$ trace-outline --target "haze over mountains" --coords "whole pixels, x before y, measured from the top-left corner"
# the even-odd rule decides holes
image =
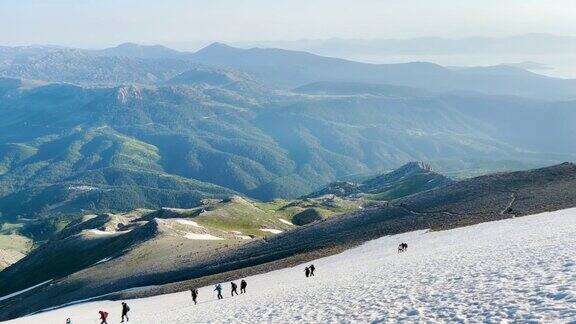
[[[467,69],[452,69],[429,63],[381,64],[369,64],[319,56],[307,53],[269,48],[254,48],[245,50],[215,43],[194,53],[176,51],[160,46],[144,46],[133,44],[126,44],[103,50],[87,50],[47,47],[34,47],[0,48],[0,75],[4,76],[95,85],[108,85],[132,83],[155,84],[165,81],[192,68],[194,64],[217,66],[238,70],[251,74],[268,87],[286,89],[291,89],[308,83],[322,81],[381,83],[423,88],[434,91],[463,91],[492,94],[518,95],[543,99],[555,99],[566,100],[575,98],[575,80],[561,80],[534,74],[512,66],[497,66]]]
[[[308,51],[322,55],[330,55],[334,56],[345,55],[352,53],[375,54],[381,53],[396,54],[404,53],[419,54],[425,54],[488,53],[546,54],[559,53],[574,53],[576,49],[576,37],[534,33],[505,37],[471,37],[457,38],[423,37],[404,39],[348,39],[336,38],[321,40],[309,39],[290,41],[271,41],[239,42],[233,44],[244,48],[257,47],[281,48],[292,50]]]
[[[391,63],[413,61],[422,61],[433,62],[448,66],[484,66],[504,64],[511,66],[519,66],[534,72],[557,77],[574,78],[576,72],[576,37],[560,36],[549,34],[524,34],[508,37],[471,37],[457,38],[423,37],[408,39],[343,39],[339,38],[325,39],[309,39],[290,41],[239,42],[233,45],[243,48],[260,47],[268,47],[310,52],[315,54],[373,63]],[[173,44],[179,48],[186,48],[185,44]]]

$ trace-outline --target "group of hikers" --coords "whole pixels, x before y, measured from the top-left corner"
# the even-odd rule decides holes
[[[401,253],[407,251],[408,247],[408,244],[406,243],[401,243],[400,245],[399,243],[398,249],[398,253]]]
[[[314,276],[314,274],[315,268],[313,264],[311,264],[311,265],[305,268],[305,276],[308,277]]]
[[[124,302],[122,302],[122,312],[121,323],[123,323],[125,318],[127,322],[129,321],[128,314],[130,307]],[[310,277],[314,276],[315,268],[313,264],[308,265],[310,266],[305,267],[305,276]],[[224,298],[222,294],[223,289],[222,284],[219,283],[215,285],[214,291],[218,292],[217,293],[217,298],[222,299]],[[198,288],[191,288],[191,296],[194,303],[196,306],[199,293]],[[99,311],[100,318],[101,322],[100,324],[108,324],[107,319],[109,314],[104,311]],[[240,283],[240,294],[246,293],[247,282],[243,278]],[[403,242],[399,244],[398,249],[398,253],[406,252],[408,248],[408,244]],[[238,286],[235,282],[231,282],[231,296],[238,295],[238,291],[237,290]],[[72,324],[71,320],[69,317],[66,321],[66,324]]]
[[[129,310],[130,312],[130,307],[124,302],[122,302],[122,308],[121,323],[123,323],[125,318],[127,323],[129,321],[128,314]],[[109,315],[109,313],[105,311],[101,311],[97,312],[99,313],[100,324],[108,324],[107,320]],[[66,324],[72,324],[72,322],[70,318],[66,319]]]
[[[221,284],[219,283],[215,285],[215,289],[214,290],[212,290],[217,292],[217,298],[219,299],[223,299],[222,292],[223,288]],[[235,282],[231,282],[231,296],[238,295],[238,291],[237,290],[238,286]],[[246,293],[247,282],[243,279],[240,283],[240,292],[241,294]],[[192,298],[195,304],[197,304],[198,290],[199,289],[194,288],[192,290],[191,288]]]

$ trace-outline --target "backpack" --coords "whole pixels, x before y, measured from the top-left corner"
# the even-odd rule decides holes
[[[127,304],[126,306],[126,312],[129,312],[130,310],[130,308]]]

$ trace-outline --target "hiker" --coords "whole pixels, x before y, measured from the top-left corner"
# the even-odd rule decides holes
[[[126,321],[129,322],[128,313],[130,310],[129,306],[124,302],[122,302],[122,318],[121,323],[124,322],[124,317],[126,317]]]
[[[108,324],[107,321],[108,313],[104,311],[99,311],[101,323],[99,324]]]
[[[309,267],[310,271],[310,276],[314,276],[314,274],[315,268],[313,264],[312,263]]]
[[[215,287],[214,291],[217,291],[217,298],[219,299],[223,299],[222,292],[222,288],[221,284],[217,284]]]
[[[407,251],[408,247],[408,244],[407,243],[403,243],[403,251]]]
[[[243,279],[240,284],[241,293],[246,293],[247,282]]]
[[[234,296],[234,294],[238,295],[237,288],[237,284],[235,282],[231,282],[231,296]]]
[[[68,318],[67,317],[66,324],[72,324],[71,320],[72,319]]]
[[[305,276],[308,277],[310,276],[310,270],[307,266],[305,269]]]
[[[197,304],[198,290],[199,289],[193,288],[191,290],[191,294],[193,301],[195,305]]]

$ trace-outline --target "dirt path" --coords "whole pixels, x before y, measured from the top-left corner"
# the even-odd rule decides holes
[[[503,215],[509,212],[507,211],[510,210],[512,206],[516,199],[516,197],[514,193],[510,193],[511,199],[509,203],[500,213],[500,215]]]

